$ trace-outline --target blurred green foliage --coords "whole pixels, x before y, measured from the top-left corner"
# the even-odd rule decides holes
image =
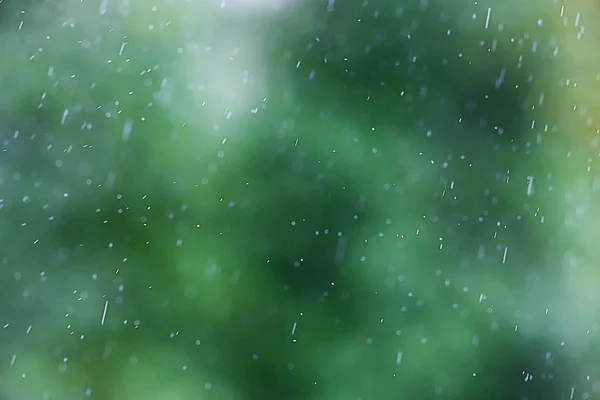
[[[325,3],[285,3],[277,10],[259,8],[260,3],[211,4],[202,2],[20,2],[4,0],[0,5],[4,59],[1,66],[0,127],[3,143],[0,161],[0,297],[2,304],[0,395],[2,399],[436,399],[549,399],[598,398],[598,303],[580,304],[567,280],[567,267],[581,266],[577,275],[598,282],[596,250],[563,233],[567,209],[562,203],[578,168],[561,158],[573,146],[567,135],[543,128],[561,123],[553,109],[563,107],[551,46],[560,24],[537,26],[535,20],[557,10],[551,4],[516,12],[513,2],[494,8],[493,23],[485,28],[487,5],[448,1],[335,3],[332,11]],[[595,153],[581,147],[574,158],[582,164]],[[585,192],[590,200],[598,197],[590,178]],[[573,305],[587,308],[575,314]]]

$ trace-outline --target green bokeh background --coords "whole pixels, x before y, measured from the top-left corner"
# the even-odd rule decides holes
[[[586,21],[594,22],[594,5],[562,6],[544,1],[494,3],[434,0],[417,2],[375,1],[335,3],[332,11],[325,2],[83,1],[0,1],[1,44],[0,161],[0,399],[355,399],[600,399],[597,223],[600,215],[596,114],[599,64],[592,55],[596,44],[593,26],[576,39]],[[587,7],[580,21],[577,7]]]

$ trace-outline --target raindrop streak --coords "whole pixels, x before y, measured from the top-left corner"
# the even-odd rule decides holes
[[[401,364],[403,356],[403,353],[401,352],[399,352],[397,353],[396,364]]]
[[[69,113],[69,110],[67,109],[66,108],[63,112],[60,123],[63,125],[64,125],[67,117]]]
[[[122,139],[123,141],[127,141],[132,131],[133,123],[131,120],[127,120],[124,125],[122,135]]]
[[[104,325],[106,315],[108,307],[109,301],[108,303],[108,299],[105,303],[104,309],[101,322],[101,325]]]
[[[533,181],[534,177],[532,176],[528,176],[528,183],[527,192],[527,196],[532,196],[533,194]]]

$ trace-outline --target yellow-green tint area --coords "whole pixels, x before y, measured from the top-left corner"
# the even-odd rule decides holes
[[[458,2],[229,0],[218,1],[62,0],[57,2],[2,0],[0,6],[2,54],[0,108],[0,399],[234,399],[592,399],[600,397],[598,226],[600,219],[599,130],[600,59],[597,52],[599,6],[592,1]]]

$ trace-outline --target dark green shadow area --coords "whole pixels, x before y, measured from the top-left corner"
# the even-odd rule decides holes
[[[6,199],[5,207],[12,210],[7,226],[26,220],[46,233],[37,249],[13,256],[33,268],[44,263],[49,277],[85,280],[96,273],[106,283],[125,283],[126,295],[122,304],[110,305],[114,315],[134,315],[141,323],[139,330],[131,329],[131,323],[101,334],[97,327],[87,330],[88,341],[65,344],[62,335],[56,336],[56,344],[77,361],[101,390],[98,395],[114,398],[113,388],[105,383],[120,366],[103,357],[107,344],[113,343],[117,354],[134,354],[168,339],[171,327],[182,333],[174,340],[173,348],[188,354],[190,367],[202,368],[224,377],[252,397],[306,398],[312,392],[310,358],[302,348],[344,332],[351,333],[361,328],[361,317],[368,311],[368,302],[361,300],[361,284],[354,276],[344,273],[342,239],[350,243],[359,240],[359,227],[353,219],[353,214],[368,222],[368,216],[360,208],[360,196],[337,184],[339,171],[301,169],[297,161],[265,144],[252,156],[250,165],[223,173],[217,181],[226,195],[238,191],[239,206],[221,213],[205,213],[202,206],[218,202],[201,189],[193,196],[179,194],[165,175],[140,173],[139,167],[153,163],[145,154],[143,141],[139,139],[112,153],[118,176],[110,189],[89,184],[71,195],[72,205],[59,210],[50,224],[43,209],[24,211],[18,194]],[[222,266],[217,279],[224,296],[217,295],[215,305],[200,304],[204,285],[183,282],[176,267],[182,257],[174,244],[182,236],[186,247],[205,249],[208,255],[186,261],[202,270],[214,258]],[[23,171],[28,180],[59,180],[60,173],[46,160],[45,175],[37,175],[45,146],[15,148],[11,164]],[[56,292],[42,290],[32,297],[27,308],[53,313],[70,304],[68,299],[51,304]],[[305,330],[299,343],[293,343],[291,331],[294,315],[311,309],[317,328]],[[170,130],[167,114],[157,113],[153,121],[154,130]],[[38,129],[52,128],[45,121],[57,113],[55,109],[39,113]],[[208,351],[189,352],[198,336],[209,347]],[[70,320],[73,326],[87,326],[86,317],[80,318],[74,310]],[[259,188],[268,188],[266,193],[245,188],[248,177]],[[306,153],[300,163],[320,165]],[[234,248],[216,244],[221,234]],[[102,297],[113,302],[118,293],[104,293]],[[128,157],[131,153],[129,145],[136,148],[134,160]],[[93,171],[100,179],[109,171]],[[128,255],[124,264],[115,253]],[[38,347],[42,352],[48,345],[45,339]],[[294,371],[288,371],[289,360],[294,360]],[[39,277],[32,275],[27,280],[32,282]],[[263,285],[270,290],[266,293],[261,292]],[[181,212],[183,203],[187,205],[185,213]]]
[[[426,13],[406,6],[396,18],[387,3],[369,2],[368,6],[342,5],[330,14],[314,10],[321,27],[299,37],[293,46],[288,41],[273,49],[273,62],[269,73],[287,84],[280,98],[285,105],[286,96],[294,101],[279,108],[282,115],[292,115],[299,120],[307,120],[307,115],[324,115],[328,118],[343,118],[372,143],[385,143],[391,134],[413,142],[440,165],[440,181],[431,188],[431,198],[422,199],[436,219],[421,226],[430,244],[443,235],[447,251],[436,253],[423,249],[422,263],[437,265],[447,273],[467,284],[476,282],[482,275],[509,286],[524,297],[535,280],[545,282],[548,292],[545,297],[536,299],[536,307],[542,306],[560,287],[560,265],[554,262],[565,250],[549,240],[554,228],[540,224],[540,215],[527,193],[528,174],[535,175],[543,169],[534,162],[530,145],[537,140],[530,124],[541,115],[530,112],[539,99],[540,83],[553,75],[544,56],[531,58],[521,66],[517,61],[522,50],[507,43],[510,33],[490,33],[481,29],[476,38],[461,28],[463,10],[440,9],[443,19],[431,7]],[[497,333],[477,356],[456,362],[479,364],[484,373],[474,380],[471,398],[558,398],[557,389],[568,387],[567,379],[543,378],[532,384],[523,374],[523,370],[534,370],[546,377],[543,348],[558,348],[542,337],[540,344],[521,339],[510,340]],[[500,301],[497,306],[514,307],[521,299],[490,289]],[[429,399],[426,387],[432,388],[435,378],[422,384],[415,382],[410,392]],[[506,247],[516,264],[504,266],[502,250]],[[367,195],[368,210],[379,209],[376,195]],[[464,398],[466,390],[462,387],[444,398]],[[564,374],[574,361],[565,356],[560,359]],[[450,185],[460,187],[459,198],[453,198]],[[517,189],[506,186],[510,178],[521,183]],[[480,322],[464,322],[485,331]],[[391,396],[381,384],[379,396]],[[501,360],[495,361],[494,350],[502,353]],[[502,238],[503,246],[499,249],[496,232]],[[423,322],[434,320],[421,314]],[[432,332],[443,332],[444,328],[439,326]],[[331,132],[331,138],[340,132]]]

